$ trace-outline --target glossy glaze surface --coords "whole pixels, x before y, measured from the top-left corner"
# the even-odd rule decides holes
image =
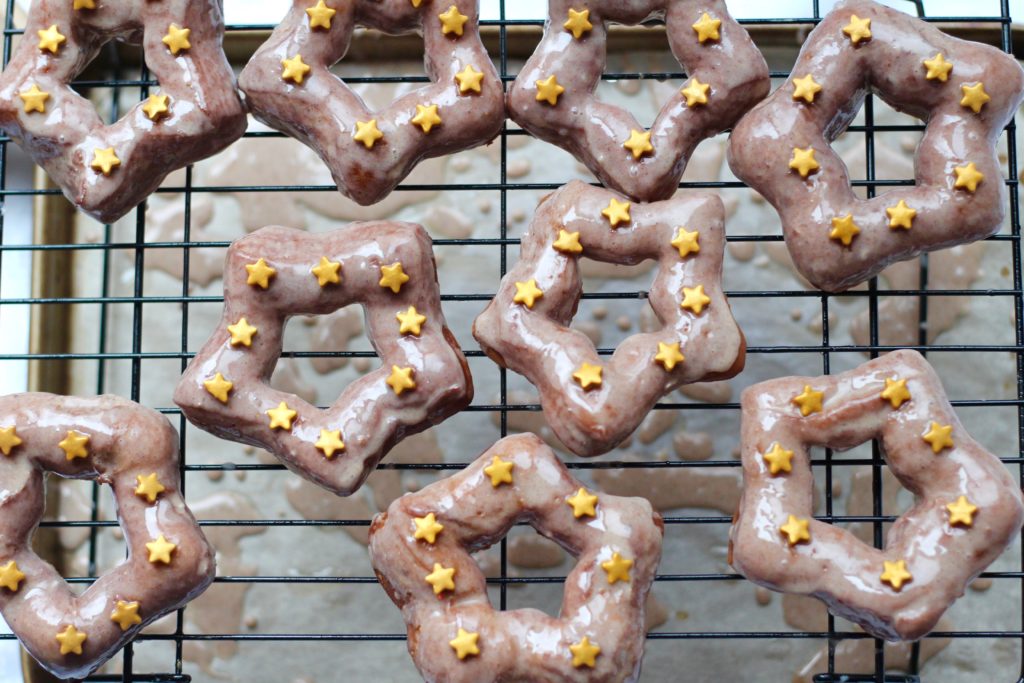
[[[205,590],[215,576],[214,552],[197,525],[180,492],[177,433],[163,415],[119,397],[107,395],[91,398],[61,397],[52,394],[32,393],[0,397],[0,428],[14,427],[22,443],[0,458],[0,565],[13,560],[25,575],[17,591],[0,588],[0,613],[28,651],[47,669],[61,678],[82,678],[97,668],[149,623],[178,608]],[[48,472],[70,478],[95,480],[112,488],[128,554],[124,562],[102,576],[78,595],[53,568],[31,549],[31,539],[44,511],[44,476]],[[124,631],[109,617],[119,601],[138,601],[141,623]],[[70,625],[87,634],[82,653],[61,655],[56,634]],[[168,565],[150,563],[145,545],[162,535],[177,546]],[[71,429],[89,438],[86,456],[69,460],[59,445]],[[137,477],[155,474],[163,489],[153,502],[136,494]]]
[[[491,359],[527,377],[538,389],[547,420],[561,441],[579,456],[605,453],[631,434],[658,399],[683,384],[731,377],[743,369],[746,344],[721,288],[721,273],[725,242],[723,205],[714,194],[684,193],[669,201],[630,205],[630,222],[613,229],[603,212],[612,200],[622,201],[621,195],[574,180],[542,201],[522,242],[520,258],[504,277],[494,299],[474,323],[474,335]],[[658,262],[658,270],[647,299],[664,327],[657,331],[633,335],[620,344],[612,357],[599,356],[589,337],[568,327],[576,311],[582,292],[579,256],[610,263],[635,264],[649,258]],[[710,301],[699,314],[681,308],[684,287],[693,288],[701,284]],[[583,363],[603,366],[601,386],[584,389],[572,376]],[[534,280],[543,294],[530,308],[515,302],[516,283]],[[699,251],[682,256],[672,242],[681,227],[698,234]],[[678,344],[684,359],[669,370],[655,360],[660,343]],[[578,232],[582,253],[566,253],[552,247],[561,231]]]
[[[1020,531],[1024,510],[1020,489],[1003,464],[968,435],[949,404],[937,374],[916,351],[896,351],[843,374],[813,378],[787,377],[750,386],[742,395],[742,451],[745,490],[730,534],[732,567],[754,582],[779,591],[812,595],[824,601],[833,613],[855,622],[871,634],[890,640],[916,640],[929,632],[949,606],[962,595],[968,583],[998,557]],[[876,438],[891,472],[915,497],[917,502],[890,527],[884,549],[870,548],[844,528],[811,519],[809,541],[791,546],[779,529],[792,516],[811,518],[813,477],[808,458],[811,445],[844,450]],[[772,475],[763,456],[776,443],[793,452],[792,471]],[[804,416],[792,401],[807,385],[824,393],[823,410]],[[936,453],[924,438],[933,422],[951,426],[953,446]],[[885,562],[904,561],[912,578],[898,590],[881,580]],[[976,508],[971,525],[952,524],[948,506],[964,495]],[[905,380],[911,397],[897,408],[880,396],[888,380]]]
[[[370,558],[383,587],[401,610],[407,625],[410,652],[424,680],[435,683],[635,681],[639,673],[645,638],[644,603],[660,559],[663,528],[661,518],[643,498],[623,498],[596,492],[595,516],[574,517],[573,507],[565,501],[582,487],[544,443],[535,435],[518,435],[498,441],[465,470],[398,499],[372,522],[370,537]],[[488,600],[484,575],[469,553],[496,544],[516,522],[526,522],[578,559],[567,577],[559,619],[530,608],[496,612]],[[436,563],[455,568],[454,589],[437,596],[424,578]],[[586,637],[602,649],[593,666],[573,667],[570,646]],[[479,654],[459,660],[450,644],[460,628],[478,635]],[[633,561],[628,580],[609,583],[602,565],[616,553]],[[432,513],[443,528],[432,544],[414,538],[414,519]],[[494,486],[486,469],[495,455],[512,464],[512,482]]]
[[[1024,71],[1011,56],[989,46],[957,39],[918,19],[867,0],[846,1],[826,16],[805,41],[787,82],[737,123],[730,140],[729,163],[735,174],[763,196],[779,211],[788,249],[798,270],[816,287],[839,292],[866,280],[894,262],[909,259],[921,253],[981,239],[1000,229],[1008,199],[996,148],[999,136],[1024,98]],[[915,154],[915,186],[886,190],[867,200],[856,197],[850,183],[851,172],[829,145],[850,125],[870,89],[896,109],[925,120],[928,126]],[[795,148],[813,147],[820,169],[805,178],[788,167]],[[848,247],[830,237],[833,219],[851,215],[860,230]],[[991,99],[976,113],[961,104],[962,86],[981,82]],[[973,162],[985,178],[974,192],[956,188],[956,168]],[[854,44],[843,31],[853,15],[871,19],[871,39]],[[891,227],[887,210],[902,200],[917,213],[910,229]],[[794,98],[794,79],[810,74],[821,87],[811,104]],[[933,59],[938,52],[954,65],[946,80],[930,79],[924,61]],[[863,178],[864,168],[851,169],[854,178]]]

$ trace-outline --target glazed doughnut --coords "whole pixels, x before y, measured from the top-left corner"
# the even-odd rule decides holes
[[[295,0],[290,11],[242,72],[238,81],[256,118],[314,148],[330,169],[340,192],[363,205],[375,204],[389,194],[421,159],[440,156],[486,144],[498,134],[504,122],[504,99],[502,83],[481,41],[478,30],[478,4],[474,0]],[[399,97],[383,110],[372,112],[357,94],[329,69],[346,54],[354,28],[358,25],[397,35],[421,30],[425,44],[424,64],[430,83]]]
[[[59,678],[83,678],[99,667],[149,623],[178,608],[204,591],[215,577],[215,554],[185,503],[179,487],[178,434],[162,414],[110,394],[91,398],[62,397],[38,392],[0,397],[0,602],[0,612],[15,635],[40,664]],[[44,511],[44,473],[50,472],[66,478],[89,479],[111,486],[128,553],[127,559],[92,583],[84,592],[73,591],[52,565],[40,558],[32,548],[32,538]]]
[[[724,0],[549,0],[549,13],[542,42],[519,73],[508,94],[509,117],[534,136],[567,150],[608,186],[640,202],[667,199],[674,194],[691,153],[701,141],[728,128],[770,91],[767,63],[745,30],[729,15]],[[600,101],[595,93],[606,63],[607,26],[611,22],[634,25],[654,19],[664,20],[671,51],[690,76],[685,85],[663,105],[650,129],[645,129],[626,109]]]
[[[188,366],[173,397],[191,422],[222,438],[262,447],[281,459],[285,465],[302,476],[338,494],[348,495],[357,490],[381,458],[402,438],[426,429],[468,406],[474,391],[467,363],[446,324],[442,311],[430,237],[421,226],[406,223],[364,222],[319,235],[277,226],[263,228],[234,242],[228,249],[224,269],[224,307],[220,325]],[[271,387],[269,381],[282,350],[283,325],[291,315],[325,315],[356,302],[363,306],[369,337],[383,365],[349,385],[328,409],[319,409],[297,396]]]
[[[222,50],[223,23],[220,0],[166,0],[156,3],[146,0],[34,0],[29,11],[25,34],[0,77],[0,127],[20,144],[62,189],[66,197],[94,219],[112,223],[146,199],[172,171],[219,152],[246,132],[246,112],[236,89],[233,73]],[[116,123],[106,125],[92,103],[75,92],[69,84],[111,39],[142,44],[146,65],[159,82],[159,90],[129,109]]]
[[[683,384],[733,377],[743,369],[745,355],[745,340],[734,319],[720,283],[725,241],[723,204],[715,194],[681,193],[671,200],[649,204],[632,204],[615,193],[574,180],[542,201],[522,242],[520,259],[504,277],[493,300],[474,323],[473,334],[487,354],[499,364],[525,376],[538,388],[545,416],[556,435],[573,452],[584,457],[609,451],[629,436],[661,397]],[[603,361],[588,336],[569,327],[583,291],[578,263],[581,256],[608,263],[635,264],[650,258],[658,262],[658,272],[647,298],[663,326],[659,331],[633,335],[622,342],[611,357]]]
[[[987,45],[952,38],[921,20],[867,0],[854,0],[840,4],[808,35],[787,82],[735,125],[727,157],[734,173],[767,199],[779,213],[787,246],[798,271],[816,287],[839,292],[871,278],[890,264],[929,251],[982,239],[1000,229],[1008,199],[996,148],[998,139],[1024,98],[1024,71],[1011,56]],[[865,200],[854,195],[847,167],[829,145],[848,128],[870,90],[894,108],[928,122],[915,156],[916,185],[894,189]]]
[[[927,634],[969,583],[1003,552],[1020,530],[1024,509],[1020,488],[1001,462],[968,435],[946,398],[938,376],[919,353],[907,350],[890,353],[845,373],[814,378],[790,377],[755,384],[743,393],[741,439],[745,489],[730,534],[730,564],[756,584],[784,592],[814,596],[824,601],[832,613],[856,623],[875,636],[889,640],[916,640]],[[844,528],[811,518],[813,477],[808,454],[812,446],[844,450],[876,438],[890,471],[916,498],[915,505],[891,524],[884,549],[869,547]]]
[[[500,681],[529,681],[539,683],[635,681],[639,675],[645,637],[644,603],[660,559],[664,523],[646,500],[592,493],[572,477],[554,453],[536,435],[524,434],[502,439],[461,472],[397,499],[371,523],[369,547],[371,562],[383,588],[401,610],[407,626],[409,651],[422,677],[430,683],[484,683]],[[485,577],[469,553],[496,544],[517,522],[524,522],[577,558],[577,563],[566,579],[559,619],[534,609],[495,611],[488,600]]]

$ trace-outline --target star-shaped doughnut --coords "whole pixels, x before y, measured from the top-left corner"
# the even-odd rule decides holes
[[[605,453],[635,431],[641,420],[660,398],[683,384],[733,376],[743,368],[745,343],[722,291],[721,276],[724,242],[724,210],[719,199],[709,194],[685,193],[667,201],[645,204],[626,202],[614,193],[575,180],[542,201],[522,242],[520,260],[506,273],[493,300],[474,323],[473,334],[490,358],[522,375],[537,387],[545,415],[556,436],[575,454],[587,456]],[[583,291],[578,263],[582,256],[609,263],[632,264],[648,259],[658,262],[658,272],[647,297],[663,327],[627,338],[611,356],[600,356],[589,338],[569,326]],[[544,341],[545,353],[530,352],[535,339]]]

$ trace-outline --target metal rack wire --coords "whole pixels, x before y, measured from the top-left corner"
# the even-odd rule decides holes
[[[111,227],[106,225],[102,241],[90,243],[3,244],[4,213],[0,211],[0,270],[5,255],[17,251],[44,253],[96,250],[102,252],[101,289],[97,296],[0,297],[0,320],[10,307],[31,305],[35,307],[97,305],[100,311],[94,352],[40,352],[0,355],[0,361],[25,360],[54,365],[83,359],[96,361],[96,393],[105,391],[105,364],[113,360],[131,362],[131,398],[138,401],[145,362],[177,358],[183,370],[192,355],[187,336],[190,304],[222,301],[221,297],[192,295],[189,291],[190,251],[202,247],[226,248],[229,243],[191,239],[192,197],[200,193],[289,192],[335,192],[332,185],[242,186],[223,187],[195,185],[190,167],[181,187],[164,187],[159,192],[184,193],[184,238],[177,242],[145,242],[146,205],[136,209],[135,241],[113,243]],[[868,352],[873,356],[898,347],[879,344],[879,296],[919,298],[919,350],[928,353],[1012,353],[1015,357],[1017,377],[1015,399],[988,398],[953,401],[957,407],[1016,407],[1018,442],[1017,455],[1003,460],[1018,469],[1024,485],[1024,292],[1015,126],[1006,129],[1010,232],[989,238],[1010,252],[1013,266],[1012,289],[928,289],[927,258],[922,259],[921,289],[882,291],[873,279],[867,290],[832,294],[800,289],[765,291],[728,291],[729,298],[807,298],[820,300],[821,342],[815,345],[750,346],[748,354],[819,354],[822,372],[829,373],[833,355]],[[834,460],[830,450],[811,464],[824,470],[825,513],[817,519],[836,523],[863,522],[873,524],[875,545],[881,546],[883,525],[896,519],[882,513],[882,461],[876,446],[871,457]],[[1014,314],[1014,344],[929,344],[927,336],[928,300],[936,296],[980,296],[1010,299]],[[174,671],[142,674],[134,672],[132,644],[122,652],[123,674],[90,676],[86,681],[185,682],[193,680],[183,670],[182,650],[186,641],[403,641],[404,633],[259,633],[203,634],[185,632],[183,610],[179,610],[174,633],[141,635],[138,640],[171,640],[175,646]],[[829,616],[825,632],[760,631],[698,631],[650,633],[649,639],[716,639],[732,641],[739,650],[746,641],[770,639],[812,639],[828,643],[827,669],[813,679],[819,683],[867,681],[898,683],[918,680],[914,672],[907,675],[886,674],[884,643],[875,639],[875,671],[871,674],[848,675],[836,669],[835,647],[844,640],[871,638],[862,632],[836,630],[835,619]],[[507,171],[509,137],[526,133],[505,126],[500,137],[500,176],[497,183],[402,185],[397,191],[442,190],[453,192],[491,191],[499,193],[500,223],[497,237],[434,240],[436,245],[482,245],[498,250],[502,276],[507,270],[509,249],[519,242],[509,236],[508,202],[510,193],[556,189],[558,184],[510,182]],[[833,470],[855,464],[872,467],[872,515],[839,515],[833,510]],[[175,352],[143,352],[143,318],[148,306],[162,302],[182,305],[181,347]],[[870,344],[863,346],[834,344],[830,334],[830,307],[838,298],[867,298],[870,314]],[[155,296],[143,294],[146,252],[165,249],[182,251],[184,268],[180,296]],[[912,185],[914,181],[875,179],[875,133],[924,130],[922,126],[881,126],[874,123],[874,99],[870,95],[865,102],[865,123],[848,129],[864,136],[866,147],[866,178],[853,183],[873,194],[878,188]],[[156,86],[146,69],[122,67],[111,49],[109,79],[78,80],[75,87],[111,87],[110,120],[116,120],[122,112],[121,89]],[[86,527],[90,533],[88,576],[69,579],[75,584],[95,580],[97,532],[117,524],[115,520],[100,519],[98,486],[94,486],[90,521],[44,522],[46,528]],[[375,577],[301,576],[218,576],[218,583],[285,584],[375,584]],[[717,459],[702,461],[628,462],[596,461],[569,463],[574,469],[708,467],[738,467],[739,461]],[[499,19],[480,22],[498,33],[499,54],[495,55],[501,77],[507,83],[516,77],[509,69],[508,31],[517,26],[540,26],[542,22],[505,19],[505,0],[501,0]],[[115,305],[131,306],[131,351],[108,352],[109,308]],[[1010,0],[1000,0],[1000,17],[925,17],[930,21],[998,25],[1002,50],[1013,54]],[[499,403],[471,405],[470,411],[500,413],[500,435],[506,435],[511,411],[539,411],[539,404],[510,404],[506,371],[498,373]],[[115,296],[110,293],[111,253],[130,250],[135,260],[132,296]],[[209,520],[202,525],[299,526],[330,527],[367,525],[367,520],[266,519],[262,520]],[[519,583],[558,583],[565,577],[510,577],[506,542],[500,542],[501,574],[488,582],[498,586],[501,609],[507,606],[507,587]],[[0,138],[0,202],[16,196],[42,197],[59,194],[56,189],[6,187],[10,138]],[[228,469],[225,465],[189,463],[185,436],[189,426],[176,408],[162,408],[177,424],[180,434],[182,484],[186,473]],[[1024,640],[1024,602],[1019,629],[936,632],[928,637]],[[656,582],[711,582],[743,580],[733,572],[659,574]],[[813,26],[822,17],[818,0],[812,0],[812,16],[741,21],[752,26]],[[729,525],[730,517],[711,515],[666,516],[666,525]],[[2,63],[8,63],[14,38],[23,32],[14,26],[14,0],[7,0]],[[738,410],[738,403],[685,403],[665,401],[656,407],[663,410]],[[684,78],[683,73],[606,73],[605,80]],[[431,465],[381,464],[380,469],[456,470],[465,466],[465,461]],[[999,582],[1024,581],[1024,551],[1016,571],[992,571],[981,575]],[[646,291],[584,294],[584,299],[645,299]],[[283,357],[373,356],[372,352],[288,352]],[[487,301],[493,292],[463,294],[442,293],[442,301]],[[683,188],[727,189],[744,187],[738,182],[682,183]],[[730,242],[781,241],[780,235],[729,235]],[[424,77],[350,78],[350,82],[422,82]],[[230,465],[233,470],[283,470],[282,465],[250,464]],[[228,26],[228,32],[267,30],[273,26],[248,24]],[[246,137],[280,137],[279,133],[249,132]],[[912,0],[920,16],[926,16],[923,0]],[[466,348],[466,357],[482,357],[478,348]],[[1024,647],[1018,681],[1024,683]],[[787,72],[773,72],[773,77],[786,77]],[[916,646],[911,667],[916,670]]]

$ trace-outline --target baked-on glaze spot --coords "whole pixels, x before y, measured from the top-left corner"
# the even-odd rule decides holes
[[[639,201],[661,200],[674,195],[691,153],[701,141],[728,128],[770,91],[767,63],[744,29],[729,15],[724,0],[644,0],[629,2],[618,0],[549,0],[549,14],[541,44],[519,73],[508,94],[508,116],[534,136],[568,150],[607,186]],[[665,21],[670,48],[690,78],[662,107],[649,131],[626,110],[597,99],[596,90],[606,64],[606,45],[609,22],[634,25],[657,19]]]
[[[649,204],[619,202],[614,193],[575,180],[542,201],[522,242],[520,258],[501,282],[496,296],[474,323],[473,334],[487,354],[499,364],[525,376],[538,388],[545,415],[558,438],[574,453],[586,456],[608,452],[632,433],[659,398],[681,385],[731,377],[743,369],[746,345],[721,288],[721,271],[725,241],[723,204],[714,194],[684,193],[671,200]],[[650,258],[658,262],[658,272],[647,298],[662,324],[661,329],[631,336],[621,343],[612,356],[599,356],[592,341],[584,333],[569,328],[583,291],[578,260],[582,257],[602,262],[633,265]],[[625,224],[610,224],[603,210],[626,203],[630,211]]]
[[[19,441],[7,456],[0,459],[0,538],[4,539],[0,559],[0,612],[19,640],[40,664],[59,678],[83,678],[101,666],[144,627],[204,592],[215,576],[215,554],[186,505],[179,487],[178,434],[164,416],[125,399],[108,395],[89,398],[64,397],[40,392],[0,396],[0,423],[16,431]],[[129,557],[82,591],[73,591],[54,567],[36,555],[30,542],[44,512],[44,478],[47,473],[69,478],[94,480],[111,486]],[[80,457],[69,458],[61,445],[73,433]]]
[[[919,353],[907,350],[893,352],[845,373],[814,378],[788,377],[756,384],[743,392],[741,435],[744,490],[730,535],[730,564],[756,584],[783,592],[814,596],[824,601],[832,613],[856,623],[875,636],[889,640],[917,640],[929,632],[969,583],[1000,555],[1017,534],[1024,519],[1024,504],[1019,487],[1002,463],[969,436],[948,402],[937,374]],[[813,480],[809,457],[811,446],[845,450],[876,438],[890,472],[916,497],[917,503],[891,525],[884,549],[871,548],[845,528],[810,519],[805,538],[798,520],[811,518]],[[804,415],[792,399],[809,385],[825,393],[822,410]],[[762,454],[779,444],[793,453],[791,468],[774,472]],[[937,425],[949,425],[954,444],[935,451],[921,436]],[[884,34],[877,20],[872,23],[875,39]]]
[[[67,0],[37,0],[32,3],[26,26],[26,39],[21,41],[0,77],[0,128],[16,140],[62,189],[67,198],[92,217],[107,223],[118,219],[147,198],[172,171],[215,154],[239,138],[246,129],[245,111],[235,87],[233,73],[222,50],[223,23],[220,0],[181,0],[105,2],[94,7]],[[69,86],[104,44],[112,40],[142,43],[147,67],[159,83],[159,92],[136,104],[116,122],[107,126],[92,104]]]
[[[999,136],[1024,98],[1024,71],[1012,57],[990,46],[950,37],[923,21],[868,0],[852,0],[840,4],[808,35],[787,82],[744,117],[733,130],[727,159],[735,174],[768,200],[779,213],[787,246],[798,271],[815,286],[827,291],[842,291],[870,278],[894,262],[910,259],[924,252],[982,239],[996,232],[1002,224],[1007,198],[996,149]],[[849,127],[868,92],[874,92],[893,108],[924,120],[928,126],[915,154],[916,185],[891,189],[869,199],[858,199],[851,186],[849,170],[829,145]],[[852,173],[859,178],[864,169],[856,168]]]
[[[424,3],[407,0],[293,0],[291,10],[239,75],[239,84],[253,113],[259,120],[301,141],[316,151],[331,171],[340,192],[363,205],[375,204],[389,194],[422,159],[441,156],[485,144],[497,135],[504,121],[504,95],[501,81],[479,37],[477,0],[448,0]],[[399,97],[382,110],[372,112],[354,91],[329,69],[345,56],[356,25],[381,31],[387,34],[422,33],[425,44],[424,65],[430,82]],[[301,75],[293,60],[302,59]],[[323,10],[331,10],[329,21]]]
[[[173,397],[190,421],[220,437],[265,448],[296,473],[342,496],[356,491],[382,457],[400,440],[438,423],[469,405],[473,395],[472,382],[466,362],[443,317],[430,237],[419,225],[393,222],[363,222],[319,235],[277,226],[262,228],[230,245],[224,265],[224,310],[218,327],[187,368]],[[325,315],[354,303],[363,305],[369,337],[381,360],[381,367],[350,384],[328,408],[321,410],[296,395],[277,390],[268,383],[282,350],[283,326],[292,315]],[[323,260],[339,265],[340,281],[323,287],[312,269]],[[249,345],[233,343],[241,320],[256,330]],[[262,263],[261,275],[273,270],[273,276],[250,285],[250,265]],[[396,318],[412,311],[413,315],[404,331]]]
[[[369,540],[370,559],[380,583],[401,611],[407,627],[409,651],[422,677],[430,683],[485,683],[499,681],[530,681],[534,683],[634,682],[639,676],[645,633],[644,605],[661,555],[663,522],[646,499],[588,493],[537,435],[525,434],[501,439],[464,470],[396,500],[372,521]],[[531,608],[497,612],[488,601],[485,578],[470,553],[496,544],[517,523],[525,522],[577,559],[567,578],[558,619]],[[512,481],[495,486],[489,468],[497,461],[512,464]],[[444,526],[431,540],[420,531],[428,518]],[[577,500],[585,510],[575,516],[571,499]]]

